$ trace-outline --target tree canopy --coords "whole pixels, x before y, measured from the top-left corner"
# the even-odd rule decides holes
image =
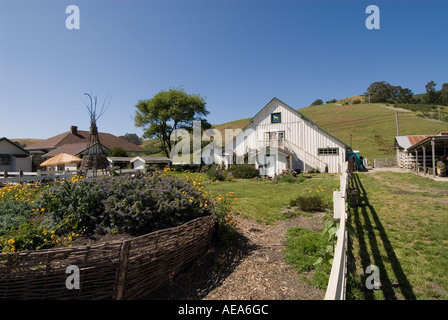
[[[205,118],[209,113],[206,108],[206,103],[204,98],[197,94],[188,94],[182,89],[174,89],[172,88],[167,91],[163,90],[150,99],[146,100],[140,100],[136,106],[135,126],[142,127],[145,131],[143,137],[148,138],[159,138],[162,144],[162,148],[168,158],[173,145],[170,138],[172,132],[177,129],[184,129],[192,131],[194,121],[201,121],[203,130],[212,127]]]

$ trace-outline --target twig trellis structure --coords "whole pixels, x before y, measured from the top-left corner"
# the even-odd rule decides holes
[[[83,157],[80,169],[86,172],[89,170],[93,170],[93,173],[96,174],[97,170],[108,170],[110,166],[107,158],[106,153],[100,141],[97,125],[96,124],[98,120],[104,113],[107,109],[110,103],[110,99],[105,99],[102,106],[100,110],[97,110],[97,96],[92,97],[93,94],[85,93],[89,98],[90,104],[86,103],[86,107],[90,117],[90,125],[89,138],[86,151]]]

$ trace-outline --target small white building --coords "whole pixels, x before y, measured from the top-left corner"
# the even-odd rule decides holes
[[[17,172],[21,171],[26,172],[31,172],[32,164],[31,158],[29,152],[24,149],[20,146],[15,143],[4,137],[0,139],[0,171]]]
[[[138,156],[129,161],[133,164],[133,168],[139,170],[146,170],[148,164],[149,165],[155,165],[162,169],[168,166],[170,166],[171,162],[171,159],[164,157],[142,156]]]
[[[254,163],[260,170],[260,175],[272,176],[280,174],[284,169],[292,169],[304,172],[313,169],[317,169],[321,172],[337,173],[342,171],[342,165],[346,160],[347,151],[350,147],[322,129],[302,114],[277,98],[274,98],[254,116],[240,134],[236,135],[232,142],[226,145],[224,155],[226,166],[236,163],[235,158],[245,154],[255,155],[256,159]]]

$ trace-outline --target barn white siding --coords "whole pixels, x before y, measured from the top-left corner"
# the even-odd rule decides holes
[[[281,173],[281,169],[288,168],[292,162],[292,169],[308,170],[312,168],[317,168],[323,172],[327,166],[330,173],[341,172],[341,164],[345,161],[346,155],[346,145],[322,130],[308,119],[295,110],[276,98],[275,98],[256,115],[242,133],[236,138],[233,148],[234,152],[239,156],[250,151],[248,150],[259,150],[268,146],[278,148],[287,152],[292,157],[291,161],[284,157],[278,157],[277,174]],[[281,114],[281,123],[271,123],[271,114]],[[269,140],[267,137],[267,132],[280,132],[275,140]],[[329,151],[333,154],[319,154],[319,148],[325,153]],[[279,142],[278,136],[283,135],[283,140]]]

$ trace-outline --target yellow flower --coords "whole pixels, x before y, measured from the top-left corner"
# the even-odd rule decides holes
[[[9,239],[8,242],[10,244],[14,244],[15,242],[15,240],[13,239]]]
[[[43,234],[46,235],[47,234],[47,230],[43,230]]]

